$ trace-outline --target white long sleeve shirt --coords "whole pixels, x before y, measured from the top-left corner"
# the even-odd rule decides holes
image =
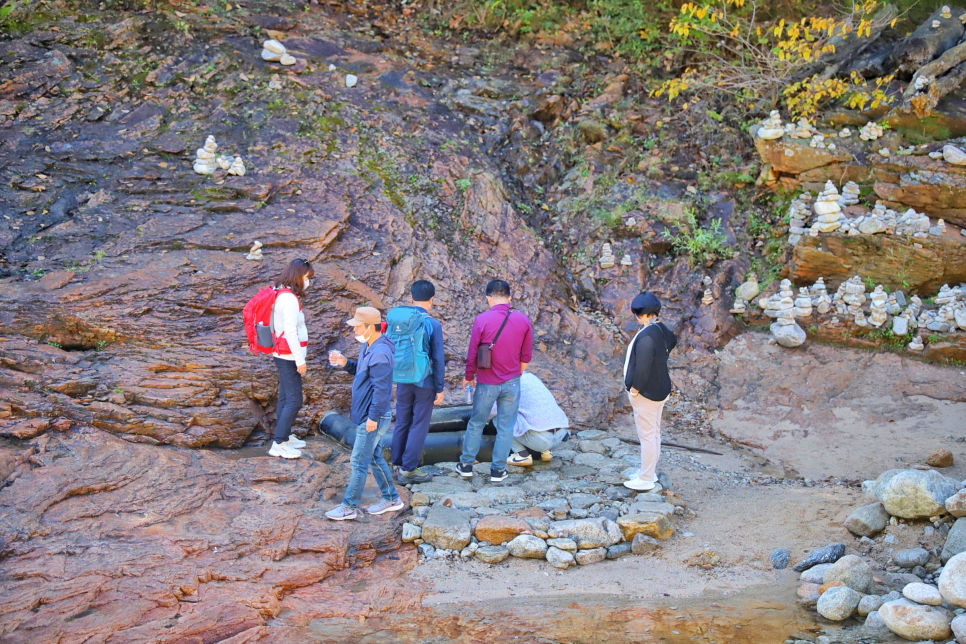
[[[303,314],[296,296],[289,292],[280,292],[276,298],[273,319],[274,330],[277,337],[282,336],[287,342],[292,353],[281,354],[276,351],[273,356],[288,360],[293,360],[300,366],[306,363],[306,356],[308,337]]]

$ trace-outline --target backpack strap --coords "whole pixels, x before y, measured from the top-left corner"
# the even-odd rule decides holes
[[[496,335],[493,340],[490,344],[491,350],[495,345],[507,323],[512,312],[512,308],[508,310],[507,314],[500,327]]]
[[[289,288],[281,288],[272,286],[276,293],[275,299],[273,302],[272,311],[270,315],[270,331],[274,337],[278,337],[280,338],[284,336],[284,330],[281,335],[275,336],[274,319],[275,307],[277,303],[277,298],[280,293],[285,292],[293,294],[296,298],[300,312],[302,309],[301,303],[297,295]]]

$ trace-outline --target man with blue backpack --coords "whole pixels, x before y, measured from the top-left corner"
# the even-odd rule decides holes
[[[440,323],[430,315],[435,294],[435,286],[427,280],[419,280],[413,284],[410,290],[414,306],[397,306],[388,312],[386,333],[395,344],[395,365],[392,378],[397,385],[396,423],[391,442],[391,462],[399,468],[397,480],[402,485],[429,481],[433,477],[418,467],[423,447],[428,433],[433,407],[444,402],[445,359],[442,327]]]

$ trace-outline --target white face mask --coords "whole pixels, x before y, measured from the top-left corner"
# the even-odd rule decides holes
[[[304,289],[307,290],[309,289],[312,283],[310,279],[306,277],[304,280]]]
[[[365,333],[362,335],[356,335],[355,337],[357,341],[361,343],[365,343],[367,342],[367,338],[365,337]]]

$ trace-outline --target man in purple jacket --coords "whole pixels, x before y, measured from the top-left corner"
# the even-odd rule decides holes
[[[491,482],[498,482],[507,478],[506,463],[510,451],[520,399],[520,377],[532,359],[532,324],[525,314],[511,310],[510,284],[502,280],[491,280],[486,287],[486,298],[491,310],[477,316],[474,322],[466,360],[464,389],[477,382],[473,398],[473,413],[463,437],[462,454],[457,469],[461,477],[473,476],[473,465],[480,448],[482,432],[494,403],[498,406],[495,421],[497,436],[494,446],[491,467]],[[479,345],[491,345],[491,367],[485,369],[476,367]]]

